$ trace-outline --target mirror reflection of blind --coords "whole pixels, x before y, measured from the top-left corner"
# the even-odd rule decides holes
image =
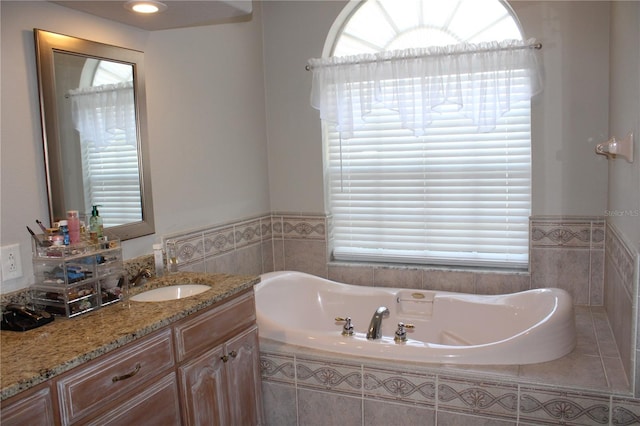
[[[140,182],[137,147],[129,145],[125,140],[116,141],[106,148],[98,147],[94,143],[82,144],[83,173],[85,193],[85,198],[89,205],[100,205],[99,210],[105,227],[115,226],[142,220]]]

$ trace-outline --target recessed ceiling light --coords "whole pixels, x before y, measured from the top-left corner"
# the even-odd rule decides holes
[[[167,5],[159,1],[153,0],[128,0],[123,6],[127,9],[138,13],[149,14],[154,13],[161,12],[167,9]]]

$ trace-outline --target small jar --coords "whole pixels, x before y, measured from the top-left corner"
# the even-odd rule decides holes
[[[79,214],[77,210],[69,210],[67,213],[67,219],[69,236],[71,244],[76,244],[81,242],[80,223]]]

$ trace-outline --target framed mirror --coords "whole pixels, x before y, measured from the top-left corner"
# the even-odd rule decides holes
[[[66,211],[73,210],[90,217],[93,205],[97,207],[102,218],[106,235],[124,240],[155,233],[148,157],[144,68],[144,56],[143,52],[40,30],[34,30],[49,209],[51,223],[66,218]]]

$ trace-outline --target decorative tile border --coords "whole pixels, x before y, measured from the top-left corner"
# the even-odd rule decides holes
[[[307,216],[281,215],[274,214],[272,217],[273,223],[273,234],[274,238],[291,239],[317,240],[326,241],[326,218],[323,216]]]
[[[397,366],[392,361],[372,364],[362,363],[336,362],[335,358],[311,357],[307,354],[301,355],[290,351],[292,347],[284,345],[275,352],[271,349],[261,355],[262,377],[263,381],[284,383],[295,388],[355,396],[361,396],[364,400],[394,403],[413,407],[420,406],[431,408],[439,412],[456,413],[521,424],[550,425],[566,424],[581,425],[623,425],[628,426],[640,424],[640,399],[617,396],[606,391],[600,392],[512,382],[495,382],[488,377],[480,378],[477,372],[454,374],[437,366],[425,367],[414,366],[410,367]],[[298,419],[302,424],[310,419]]]
[[[260,219],[256,219],[251,221],[241,223],[234,226],[235,245],[235,249],[237,249],[258,243],[262,240],[261,229],[261,223]]]
[[[472,414],[512,420],[517,419],[518,409],[518,386],[514,384],[501,384],[485,381],[472,382],[468,380],[445,376],[438,379],[438,409]]]
[[[204,257],[213,256],[232,251],[235,249],[235,235],[233,226],[228,226],[208,232],[203,233],[204,249]]]
[[[400,401],[420,405],[434,407],[436,399],[436,384],[435,375],[429,374],[414,374],[384,369],[365,367],[363,377],[364,396],[370,398],[394,401]]]
[[[197,231],[192,231],[182,234],[175,234],[163,238],[164,244],[174,244],[177,249],[179,265],[186,266],[204,260],[208,257],[223,254],[262,242],[268,242],[274,239],[289,240],[309,240],[326,241],[326,220],[324,216],[317,215],[269,214],[262,216],[225,224],[208,227]]]
[[[611,418],[611,424],[613,425],[628,426],[640,424],[640,400],[636,399],[620,398],[613,398]]]
[[[180,267],[192,264],[196,262],[201,262],[203,259],[205,254],[203,234],[200,232],[182,235],[166,241],[166,244],[173,244],[176,249],[176,253],[178,264]]]
[[[270,241],[273,237],[273,218],[269,215],[264,217],[260,218],[260,229],[262,241]]]
[[[310,389],[316,389],[360,396],[362,395],[362,374],[360,366],[352,364],[345,364],[312,359],[304,359],[296,358],[296,381],[298,387]]]
[[[614,225],[608,224],[607,230],[606,247],[605,251],[607,260],[616,269],[625,285],[627,293],[631,298],[634,293],[633,290],[634,266],[634,257],[630,250],[621,237]]]
[[[583,248],[602,248],[605,236],[603,219],[598,217],[587,218],[537,217],[533,216],[530,222],[530,243],[531,247],[560,247]]]
[[[295,363],[293,357],[270,353],[261,351],[260,356],[260,364],[262,379],[265,381],[295,384]]]
[[[557,391],[532,388],[522,388],[520,399],[520,421],[530,421],[536,424],[569,424],[592,425],[609,425],[610,409],[610,398],[607,396]]]

